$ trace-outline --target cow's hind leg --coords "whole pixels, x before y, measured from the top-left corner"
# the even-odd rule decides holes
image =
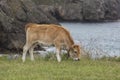
[[[26,45],[23,47],[23,50],[22,61],[25,62],[27,51],[29,50],[30,46],[28,44],[24,44]]]
[[[31,47],[29,50],[30,55],[31,59],[31,61],[34,61],[34,58],[33,53],[34,49],[37,44],[35,44],[32,46]]]

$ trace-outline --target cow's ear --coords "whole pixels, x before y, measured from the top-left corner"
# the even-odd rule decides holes
[[[75,48],[75,45],[72,45],[72,49]]]

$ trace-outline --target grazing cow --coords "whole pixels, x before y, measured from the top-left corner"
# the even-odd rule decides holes
[[[31,58],[32,62],[34,60],[33,51],[33,50],[36,45],[37,44],[52,45],[54,45],[56,48],[56,53],[57,61],[60,62],[61,60],[60,53],[62,48],[66,49],[70,57],[74,59],[75,60],[79,60],[80,56],[80,49],[79,45],[75,45],[73,40],[70,34],[66,29],[61,26],[53,24],[40,24],[30,23],[25,26],[26,34],[26,43],[23,48],[23,54],[22,59],[24,63],[27,51],[29,51]]]

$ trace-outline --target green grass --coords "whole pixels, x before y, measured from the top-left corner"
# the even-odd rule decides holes
[[[16,60],[9,60],[5,57],[0,57],[0,80],[120,80],[120,62],[118,61],[111,60],[113,61],[111,61],[103,59],[104,60],[94,60],[82,58],[80,61],[72,61],[71,59],[65,60],[67,59],[63,59],[61,63],[58,63],[56,60],[52,59],[45,59],[36,57],[35,61],[33,62],[31,62],[29,56],[24,64],[21,59],[22,58],[20,58]]]

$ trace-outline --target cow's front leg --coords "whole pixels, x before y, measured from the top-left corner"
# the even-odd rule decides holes
[[[56,49],[56,53],[57,61],[60,62],[61,62],[60,50],[61,49]]]

